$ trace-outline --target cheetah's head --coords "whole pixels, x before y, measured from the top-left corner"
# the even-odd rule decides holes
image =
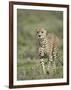
[[[46,32],[47,34],[46,30],[42,28],[38,28],[37,31],[37,35],[38,39],[42,39],[46,38]]]

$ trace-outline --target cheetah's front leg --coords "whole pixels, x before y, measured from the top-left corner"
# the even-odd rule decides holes
[[[52,75],[53,71],[53,66],[52,68],[53,64],[53,60],[52,55],[51,53],[49,56],[48,65],[48,69],[47,67],[48,73]]]
[[[40,59],[41,65],[42,65],[43,73],[46,74],[45,65],[44,64],[44,60],[42,59]]]

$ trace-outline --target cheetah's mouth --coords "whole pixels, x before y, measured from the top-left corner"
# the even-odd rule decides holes
[[[40,36],[42,37],[38,37],[39,40],[44,40],[44,37]]]

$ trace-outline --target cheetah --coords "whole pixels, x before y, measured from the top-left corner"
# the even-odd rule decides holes
[[[58,37],[52,33],[47,32],[44,28],[38,28],[37,30],[37,34],[36,32],[37,36],[36,34],[38,40],[38,44],[39,44],[38,50],[40,58],[41,59],[45,57],[46,55],[48,59],[48,72],[50,69],[52,67],[52,68],[53,69],[57,68],[56,67],[56,63],[55,65],[57,54],[56,56],[59,45],[59,41],[60,41]],[[53,68],[52,66],[52,64],[53,66]]]

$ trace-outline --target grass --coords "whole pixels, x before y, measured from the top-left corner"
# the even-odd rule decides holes
[[[63,76],[63,12],[61,11],[45,11],[29,10],[17,9],[17,79],[20,80],[26,80],[43,79],[62,78]],[[43,70],[41,65],[40,62],[38,55],[37,47],[36,30],[38,27],[42,27],[48,31],[49,32],[53,33],[58,36],[61,42],[59,48],[56,64],[57,68],[56,66],[56,72],[51,75],[48,74],[47,69],[48,63],[48,59],[46,58],[44,58],[44,62],[45,66],[46,74],[43,73]]]
[[[18,67],[17,65],[18,69],[17,67],[18,72],[18,76],[17,74],[18,78],[17,76],[18,80],[29,80],[40,79],[44,79],[57,78],[62,78],[63,76],[63,66],[60,65],[62,64],[57,63],[56,73],[52,73],[54,74],[50,76],[47,71],[47,67],[48,63],[47,59],[44,59],[45,68],[46,74],[43,73],[42,64],[41,66],[40,60],[34,60],[36,59],[30,60],[32,59],[29,59],[25,60],[20,60],[22,61],[18,60],[18,65],[17,63]]]

